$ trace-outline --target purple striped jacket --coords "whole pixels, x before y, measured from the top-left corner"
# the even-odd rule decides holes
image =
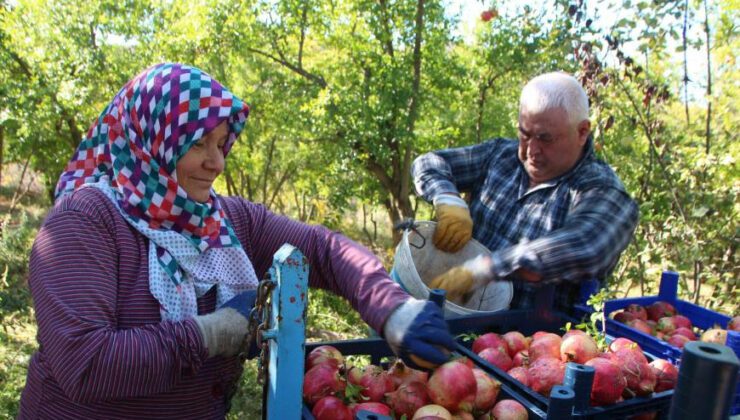
[[[147,255],[149,240],[131,227],[102,193],[93,188],[83,188],[60,200],[50,212],[35,240],[30,259],[30,286],[37,318],[39,350],[31,359],[25,388],[21,397],[19,418],[97,418],[102,419],[139,418],[208,419],[225,417],[225,396],[241,374],[241,367],[236,358],[208,357],[194,320],[161,322],[158,303],[149,292]],[[372,328],[379,331],[389,314],[409,296],[390,279],[379,261],[367,250],[343,236],[319,226],[306,225],[272,213],[263,207],[240,198],[220,198],[225,211],[256,270],[258,277],[262,278],[272,262],[272,256],[284,242],[289,242],[305,253],[310,265],[310,286],[326,289],[346,298]],[[198,301],[200,315],[215,311],[215,292],[211,290]]]

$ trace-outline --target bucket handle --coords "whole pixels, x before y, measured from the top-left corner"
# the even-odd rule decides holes
[[[422,249],[426,243],[426,239],[417,229],[418,226],[413,218],[408,218],[400,221],[394,225],[394,230],[404,230],[402,231],[410,230],[416,233],[420,237],[422,241],[421,245],[417,245],[409,241],[409,245],[414,247],[418,249]]]

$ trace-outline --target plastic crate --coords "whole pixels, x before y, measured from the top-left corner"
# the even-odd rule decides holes
[[[367,339],[362,339],[341,341],[310,343],[306,343],[306,356],[315,348],[322,345],[330,345],[336,348],[345,356],[356,355],[369,356],[372,364],[381,365],[384,358],[395,357],[393,353],[385,341],[379,338],[371,338]],[[542,419],[546,418],[547,414],[537,406],[531,403],[529,399],[518,394],[509,384],[502,381],[501,388],[499,394],[499,399],[513,399],[518,401],[527,409],[530,419]],[[316,420],[311,413],[309,407],[304,404],[302,420]],[[373,414],[370,418],[382,420],[388,417]]]
[[[634,329],[624,324],[608,318],[611,313],[625,308],[632,303],[647,306],[657,301],[665,301],[673,305],[678,313],[689,318],[694,326],[703,329],[711,328],[717,325],[724,329],[731,318],[728,316],[677,298],[679,276],[676,272],[666,271],[662,273],[658,296],[637,297],[612,300],[605,302],[604,309],[607,317],[606,322],[606,333],[618,337],[625,337],[639,344],[643,350],[670,361],[675,364],[680,364],[682,350],[662,340]],[[740,332],[728,331],[726,344],[740,359]],[[738,383],[735,400],[731,411],[733,415],[740,414],[740,383]],[[577,306],[578,313],[584,314],[593,312],[593,309],[585,305]]]
[[[486,316],[470,316],[453,319],[448,321],[450,328],[454,334],[495,332],[500,334],[509,331],[518,331],[526,335],[530,335],[537,331],[544,331],[562,334],[562,329],[567,322],[578,323],[576,319],[564,313],[540,310],[512,310]],[[620,419],[651,412],[658,412],[658,419],[667,417],[674,390],[669,390],[646,397],[638,397],[607,406],[594,407],[590,406],[581,410],[574,410],[572,418],[586,419]],[[549,408],[550,400],[517,381],[502,370],[486,362],[470,350],[473,341],[465,342],[458,340],[458,351],[471,359],[485,371],[493,375],[500,381],[527,399],[542,411],[547,412]],[[590,389],[589,396],[577,395],[576,399],[590,398]],[[656,357],[646,352],[646,356],[650,360]]]

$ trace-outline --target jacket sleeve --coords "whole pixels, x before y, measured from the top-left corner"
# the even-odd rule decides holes
[[[117,250],[119,246],[135,246],[130,242],[116,237],[105,220],[92,212],[86,213],[71,210],[53,211],[35,239],[30,258],[30,286],[34,301],[38,328],[38,338],[43,358],[59,385],[72,400],[83,403],[148,395],[168,391],[182,376],[194,374],[208,355],[194,321],[190,320],[180,323],[164,322],[127,329],[119,329],[117,325],[117,293],[119,286],[119,254]]]
[[[464,147],[445,149],[426,153],[416,158],[412,164],[411,173],[417,193],[430,203],[438,195],[444,193],[453,193],[458,194],[463,191],[469,191],[479,183],[481,177],[485,175],[489,162],[497,150],[498,141],[505,141],[502,139],[495,139],[487,142]]]
[[[322,226],[310,225],[271,213],[263,207],[240,199],[240,208],[235,208],[233,200],[229,217],[239,232],[238,226],[242,224],[247,243],[243,243],[258,275],[263,276],[270,266],[275,252],[286,242],[299,249],[307,258],[309,265],[309,286],[328,290],[347,299],[351,305],[374,330],[380,331],[390,313],[409,298],[408,294],[396,283],[391,279],[379,260],[369,250],[338,233],[333,232]]]
[[[518,269],[523,268],[541,275],[544,282],[563,280],[577,281],[593,278],[604,278],[615,266],[621,253],[629,244],[638,221],[639,214],[637,204],[621,189],[605,187],[590,189],[581,193],[576,197],[571,211],[562,227],[531,241],[524,241],[492,253],[492,260],[494,272],[497,278],[506,278]]]

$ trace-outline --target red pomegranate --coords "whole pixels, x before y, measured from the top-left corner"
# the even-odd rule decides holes
[[[453,412],[460,411],[471,411],[475,400],[476,395],[477,383],[472,370],[463,363],[453,360],[442,365],[433,372],[427,384],[429,397],[436,404],[440,405]]]
[[[312,410],[312,413],[316,420],[353,420],[354,416],[352,412],[339,398],[332,396],[326,396],[317,401]]]
[[[496,366],[505,371],[509,370],[513,365],[512,359],[511,359],[506,351],[501,348],[486,348],[477,355],[489,363]]]
[[[624,311],[631,314],[636,318],[645,321],[648,319],[648,314],[646,309],[642,305],[636,304],[631,304],[626,307]]]
[[[395,387],[392,379],[385,370],[378,366],[370,364],[364,367],[361,374],[358,379],[357,374],[349,374],[348,377],[349,382],[354,384],[359,385],[363,388],[360,392],[361,396],[369,402],[380,402],[387,393],[393,391]],[[356,371],[356,368],[352,368],[350,372]]]
[[[506,343],[508,351],[509,356],[513,358],[518,352],[524,350],[528,350],[529,344],[525,336],[521,333],[517,331],[511,331],[504,334],[502,338]]]
[[[385,404],[378,402],[364,402],[356,404],[350,406],[352,413],[354,419],[360,411],[364,410],[369,412],[386,416],[391,416],[391,411],[390,407]]]
[[[548,396],[553,386],[562,384],[565,373],[565,364],[559,358],[549,357],[542,357],[532,363],[528,370],[529,385],[534,391],[546,396]]]
[[[529,354],[530,362],[531,363],[543,357],[549,357],[560,358],[560,347],[562,343],[561,337],[551,333],[547,333],[534,338],[528,350]]]
[[[328,345],[323,345],[318,347],[317,347],[310,352],[307,358],[305,371],[307,371],[317,365],[325,363],[329,363],[338,368],[344,361],[343,356],[339,350],[332,346]]]
[[[656,375],[656,383],[654,391],[657,392],[661,392],[667,390],[674,389],[678,379],[678,369],[672,364],[666,360],[662,359],[656,359],[649,364],[653,369]]]
[[[512,360],[512,363],[513,367],[524,367],[528,368],[530,363],[528,350],[524,350],[517,353]]]
[[[477,354],[478,354],[483,350],[487,348],[501,348],[504,352],[508,352],[507,344],[502,337],[495,333],[487,333],[482,335],[475,339],[472,346],[472,351]]]
[[[528,368],[519,366],[521,367],[515,367],[509,370],[507,373],[525,386],[530,387],[528,373]]]
[[[567,362],[573,362],[582,364],[598,355],[598,348],[596,343],[588,334],[572,334],[572,335],[564,339],[560,347],[560,356],[562,361]]]
[[[599,357],[590,360],[584,365],[593,367],[595,371],[592,388],[591,397],[592,403],[596,405],[603,405],[615,403],[622,398],[622,394],[626,386],[626,381],[619,366],[611,360]]]
[[[495,403],[499,393],[501,385],[501,383],[478,368],[472,369],[476,382],[476,391],[475,400],[473,406],[475,411],[486,411],[491,409]]]
[[[388,371],[388,374],[391,378],[396,388],[403,384],[414,382],[419,382],[426,383],[428,379],[428,373],[420,370],[414,369],[406,365],[401,359],[397,359],[393,364]]]
[[[663,317],[670,317],[676,314],[676,310],[670,303],[663,301],[657,301],[646,307],[648,318],[649,319],[656,321]]]
[[[313,405],[319,400],[327,396],[334,395],[343,391],[346,387],[346,383],[341,376],[337,367],[330,363],[316,365],[305,374],[303,384],[303,398],[309,405]]]
[[[517,401],[509,399],[505,399],[498,402],[491,411],[490,413],[493,419],[518,420],[528,420],[528,413],[525,407]]]
[[[420,382],[411,382],[406,384],[402,384],[396,391],[386,394],[386,400],[388,404],[398,416],[404,415],[408,418],[412,417],[418,409],[430,403],[430,399],[428,393],[426,385]]]

